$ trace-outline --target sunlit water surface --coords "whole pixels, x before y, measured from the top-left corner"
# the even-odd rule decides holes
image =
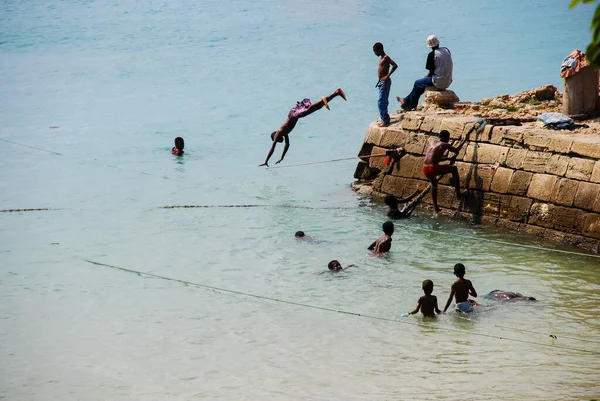
[[[385,208],[350,191],[355,161],[274,170],[258,169],[269,147],[268,134],[282,123],[290,107],[303,97],[320,98],[342,85],[349,100],[333,99],[331,107],[302,120],[291,135],[291,148],[284,165],[356,155],[369,122],[376,118],[376,64],[371,45],[381,40],[400,67],[393,77],[392,96],[407,94],[413,80],[425,74],[426,37],[435,32],[455,58],[455,90],[463,101],[516,92],[551,82],[560,87],[559,64],[572,49],[586,46],[592,5],[567,10],[568,1],[526,2],[512,0],[479,2],[275,1],[127,1],[0,2],[0,138],[60,153],[59,155],[0,141],[0,209],[52,207],[59,210],[0,214],[0,397],[9,400],[121,400],[256,399],[288,400],[497,399],[510,400],[587,399],[599,396],[600,309],[600,263],[597,257],[532,248],[527,246],[581,252],[532,237],[421,213],[397,225],[391,254],[376,259],[365,248],[380,234]],[[481,312],[466,316],[446,313],[435,320],[399,316],[415,306],[424,279],[433,279],[440,306],[446,302],[457,261],[467,265],[467,275],[481,294],[500,288],[538,297],[538,303],[485,304]],[[265,297],[358,314],[352,315],[204,289],[91,264],[88,260]],[[331,258],[358,265],[339,275],[322,274]],[[184,136],[188,155],[179,160],[168,154],[174,136]],[[159,209],[171,205],[262,205],[242,208]],[[299,229],[321,241],[297,243],[292,234]]]

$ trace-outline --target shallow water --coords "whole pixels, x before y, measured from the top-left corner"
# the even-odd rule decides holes
[[[567,10],[567,2],[554,1],[535,6],[518,1],[413,3],[403,1],[385,6],[376,1],[152,2],[1,2],[0,7],[0,138],[61,153],[57,155],[0,141],[0,209],[51,207],[59,210],[0,214],[0,397],[11,400],[98,399],[361,399],[582,399],[598,397],[600,337],[599,259],[528,235],[420,214],[396,225],[392,253],[376,259],[365,248],[380,234],[385,208],[349,190],[356,161],[274,170],[258,169],[269,147],[268,133],[279,127],[293,102],[307,96],[316,99],[342,85],[349,101],[334,99],[331,112],[323,110],[300,122],[292,135],[287,164],[352,156],[359,150],[368,123],[377,117],[373,42],[380,40],[401,68],[393,77],[392,95],[405,95],[414,79],[424,74],[425,38],[433,32],[453,51],[456,67],[454,89],[463,100],[516,92],[550,82],[559,86],[558,67],[566,54],[587,44],[590,6]],[[423,279],[432,279],[442,308],[453,280],[452,265],[458,261],[467,265],[467,275],[481,294],[500,288],[538,297],[539,303],[486,304],[481,312],[469,316],[443,315],[433,321],[399,315],[414,308]],[[361,314],[351,315],[203,289],[90,264],[85,259],[202,284],[302,304]],[[321,274],[331,258],[358,265],[339,275]],[[179,160],[168,154],[174,136],[184,136],[188,155]],[[243,205],[261,207],[229,208],[158,209],[170,205]],[[297,242],[292,234],[300,228],[323,242]]]

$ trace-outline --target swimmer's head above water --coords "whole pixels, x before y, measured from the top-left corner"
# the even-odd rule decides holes
[[[172,149],[172,154],[179,156],[183,155],[184,153],[184,141],[182,137],[176,137],[174,141],[175,146]]]
[[[434,285],[432,281],[430,280],[424,280],[422,284],[422,288],[425,294],[427,295],[431,295],[433,291]]]
[[[387,222],[383,223],[382,228],[385,235],[391,236],[394,232],[394,226],[393,222],[389,221],[385,221]]]
[[[391,208],[391,209],[396,210],[398,209],[398,203],[397,198],[393,195],[390,194],[386,196],[384,200],[385,204]]]
[[[339,261],[335,260],[331,260],[328,265],[328,269],[331,271],[339,271],[343,270],[343,269]]]
[[[463,278],[466,272],[465,266],[461,263],[457,263],[454,267],[454,273],[457,277],[462,278]]]
[[[300,238],[305,237],[305,233],[302,231],[297,231],[295,234],[295,238]]]

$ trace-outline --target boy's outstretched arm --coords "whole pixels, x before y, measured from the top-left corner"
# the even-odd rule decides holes
[[[443,311],[445,313],[449,307],[451,303],[454,296],[455,292],[454,288],[452,288],[450,295]]]
[[[477,297],[477,293],[473,286],[471,282],[470,283],[470,295],[474,297]]]
[[[409,312],[410,315],[418,313],[421,307],[420,299],[419,301],[416,308],[413,311]]]
[[[434,301],[434,311],[438,314],[442,313],[441,312],[439,309],[437,301],[437,296]]]
[[[284,136],[285,143],[281,158],[276,162],[276,164],[280,163],[284,158],[288,150],[290,145],[289,136],[287,135]]]
[[[274,151],[277,143],[276,138],[275,138],[269,151],[265,161],[264,163],[259,165],[260,166],[265,166],[269,167],[268,164],[268,162]]]

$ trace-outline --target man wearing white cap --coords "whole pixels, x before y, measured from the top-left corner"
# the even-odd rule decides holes
[[[448,88],[452,82],[452,76],[453,66],[452,57],[450,51],[445,47],[440,48],[440,43],[438,38],[434,35],[430,35],[427,39],[427,46],[432,49],[427,58],[426,67],[429,72],[426,77],[415,81],[414,86],[410,94],[404,98],[396,97],[400,103],[403,110],[412,110],[416,108],[420,97],[424,92],[426,87],[435,86],[437,89],[444,90]]]

